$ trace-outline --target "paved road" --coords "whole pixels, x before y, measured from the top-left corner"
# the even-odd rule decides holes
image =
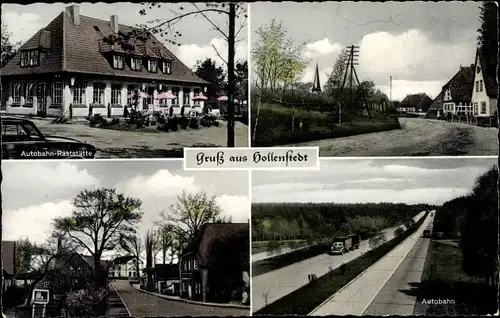
[[[82,123],[68,124],[53,124],[48,120],[33,120],[35,124],[43,134],[60,136],[72,138],[86,142],[99,148],[95,158],[157,158],[182,157],[182,149],[185,147],[196,147],[200,146],[211,147],[223,147],[227,146],[227,125],[222,121],[220,127],[207,127],[194,130],[180,130],[176,132],[144,132],[122,131],[88,127],[89,126]],[[236,147],[247,147],[248,143],[248,127],[240,122],[235,122],[235,139]]]
[[[336,293],[308,315],[315,316],[338,315],[351,315],[360,316],[364,314],[369,315],[412,315],[417,297],[409,296],[399,290],[401,288],[405,290],[409,289],[408,282],[420,282],[428,246],[428,239],[422,239],[423,232],[433,222],[433,217],[428,216],[418,230],[408,238]]]
[[[322,254],[293,264],[285,267],[256,276],[252,276],[252,311],[255,312],[305,285],[309,283],[308,274],[315,274],[318,278],[324,275],[333,269],[339,267],[342,262],[346,263],[362,255],[371,249],[368,239],[360,242],[360,248],[343,255],[336,255]],[[386,240],[391,240],[394,236],[395,227],[381,231],[385,236]],[[418,221],[425,213],[425,211],[415,216],[414,220]]]
[[[477,155],[498,156],[497,128],[485,128],[467,124],[417,118],[399,118],[402,129],[340,138],[320,140],[296,144],[290,146],[320,146],[320,156],[324,157],[337,156],[351,157],[368,156],[430,156]]]
[[[224,307],[214,307],[192,304],[180,301],[173,301],[144,293],[133,288],[128,281],[118,281],[112,282],[127,307],[132,316],[136,317],[157,316],[164,316],[168,317],[177,316],[249,316],[249,310],[243,309]]]

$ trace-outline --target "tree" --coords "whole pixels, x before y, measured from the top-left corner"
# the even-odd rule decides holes
[[[141,260],[140,258],[142,254],[142,241],[140,236],[136,234],[133,235],[120,237],[120,246],[125,252],[134,257],[135,268],[136,276],[140,278],[140,269],[139,265]]]
[[[11,34],[8,30],[8,29],[3,19],[2,18],[1,31],[1,67],[4,67],[7,63],[9,61],[15,56],[17,52],[17,48],[20,44],[20,42],[18,42],[14,44],[12,44],[10,40]]]
[[[162,253],[162,258],[163,264],[166,264],[167,251],[170,251],[170,264],[172,264],[174,260],[175,255],[179,253],[180,247],[180,241],[178,236],[172,226],[167,224],[165,227],[161,228],[158,232],[158,243]]]
[[[132,42],[137,39],[143,41],[150,38],[154,35],[159,37],[169,43],[180,46],[179,40],[182,35],[179,31],[174,31],[175,25],[188,16],[202,16],[216,30],[224,37],[228,44],[227,60],[223,58],[220,53],[216,50],[217,55],[227,64],[228,80],[227,92],[228,100],[227,125],[227,143],[228,147],[235,147],[234,134],[234,102],[235,80],[234,76],[235,60],[235,45],[238,36],[241,31],[246,25],[247,13],[247,4],[242,2],[223,2],[219,3],[215,2],[209,2],[205,4],[205,8],[200,8],[199,3],[189,3],[192,7],[191,11],[181,6],[178,11],[170,10],[175,16],[171,18],[157,19],[147,24],[140,24],[136,28],[129,32],[121,32],[104,38],[107,43],[113,44],[118,42],[125,50],[129,50]],[[227,33],[223,31],[223,27],[217,25],[209,14],[225,14],[228,18],[228,28]],[[143,3],[145,7],[139,11],[139,15],[147,15],[148,10],[156,10],[162,7],[163,3],[149,2],[151,3]],[[241,22],[237,31],[236,29],[236,23],[237,19]]]
[[[344,79],[344,75],[346,71],[348,58],[349,58],[349,52],[345,48],[339,55],[334,63],[332,71],[329,75],[327,81],[324,86],[325,92],[331,95],[338,91],[339,88],[342,84]]]
[[[177,197],[177,204],[171,205],[168,212],[162,211],[160,214],[160,220],[157,224],[162,228],[169,229],[178,235],[182,248],[194,239],[205,223],[226,222],[221,216],[221,209],[216,202],[215,196],[209,197],[206,192],[199,192],[195,194],[191,194],[183,191],[181,195]]]
[[[222,90],[224,87],[224,82],[225,78],[224,69],[220,66],[216,66],[216,61],[211,59],[212,58],[208,58],[203,61],[198,61],[195,67],[196,67],[195,74],[199,77],[213,84],[207,87],[207,97],[210,99],[214,99],[220,95]]]
[[[151,270],[153,267],[154,250],[157,243],[156,238],[156,233],[152,230],[148,230],[145,240],[146,263],[147,275],[147,290],[152,291],[153,291],[154,288],[153,283],[153,273]]]
[[[238,62],[235,68],[236,88],[235,95],[239,102],[238,104],[238,108],[240,107],[243,101],[248,101],[248,61]]]
[[[125,239],[132,237],[135,233],[134,227],[141,219],[143,214],[140,210],[142,203],[140,200],[130,197],[126,197],[122,194],[118,194],[115,189],[102,188],[95,190],[83,190],[74,198],[73,203],[74,209],[70,217],[64,217],[56,218],[54,223],[55,229],[93,257],[94,261],[95,276],[99,276],[101,270],[100,261],[104,251],[112,250]]]
[[[480,6],[480,20],[481,24],[477,31],[479,32],[478,41],[479,49],[484,60],[484,64],[485,71],[492,78],[496,78],[498,62],[498,8],[496,2],[487,1],[483,1]]]

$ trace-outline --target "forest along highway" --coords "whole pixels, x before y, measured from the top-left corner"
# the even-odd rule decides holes
[[[468,155],[489,155],[494,156],[498,155],[497,129],[474,126],[469,124],[417,118],[398,118],[402,129],[337,138],[312,141],[288,146],[316,146],[320,148],[320,157],[341,156],[425,156]]]
[[[260,265],[256,264],[252,265],[252,311],[256,312],[264,307],[289,294],[301,287],[309,283],[308,274],[314,274],[319,278],[327,273],[332,269],[338,268],[342,262],[346,263],[360,256],[370,250],[369,240],[360,241],[359,249],[350,252],[342,255],[329,255],[325,249],[325,253],[275,270],[266,271],[261,268],[255,268]],[[394,236],[394,230],[398,227],[393,227],[380,232],[385,234],[387,241],[391,240]],[[413,218],[416,223],[425,215],[425,211],[422,211]],[[263,274],[256,274],[259,272]]]
[[[416,302],[416,297],[404,293],[411,290],[409,283],[420,283],[429,244],[429,238],[423,238],[423,231],[429,228],[432,224],[434,217],[432,212],[424,221],[417,231],[371,266],[364,272],[345,286],[315,309],[308,315],[315,316],[338,315],[371,315],[375,316],[390,315],[413,315]]]

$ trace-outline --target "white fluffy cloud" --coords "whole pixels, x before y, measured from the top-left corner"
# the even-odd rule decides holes
[[[68,200],[57,202],[50,202],[24,207],[17,210],[4,213],[2,217],[2,232],[3,240],[16,240],[20,238],[28,237],[32,241],[39,243],[44,243],[49,234],[52,232],[52,225],[54,218],[70,216],[73,208],[72,202]]]
[[[245,196],[238,196],[222,195],[216,198],[216,203],[221,207],[224,216],[230,216],[233,222],[238,223],[246,223],[250,217],[250,201],[249,197]]]
[[[178,58],[187,66],[194,69],[194,67],[198,61],[203,61],[207,58],[210,58],[216,61],[217,66],[223,66],[225,69],[225,64],[221,58],[217,55],[217,51],[227,62],[228,48],[227,41],[221,38],[213,38],[209,43],[201,45],[195,44],[185,44],[178,47],[175,53]],[[235,61],[243,60],[247,60],[248,50],[247,41],[241,41],[236,43],[235,50]],[[214,50],[214,46],[218,51]]]
[[[343,48],[340,44],[336,43],[332,43],[328,38],[324,38],[324,39],[313,42],[306,45],[304,52],[304,56],[308,58],[315,58],[326,55],[332,54],[336,54],[340,53]]]
[[[19,40],[23,43],[36,33],[39,29],[45,26],[45,21],[42,21],[41,15],[30,13],[24,13],[20,14],[16,12],[11,11],[7,11],[2,14],[2,22],[4,22],[7,27],[8,32],[12,33],[10,39],[12,43],[17,43]]]

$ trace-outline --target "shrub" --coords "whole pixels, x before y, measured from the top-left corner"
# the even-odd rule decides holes
[[[179,125],[181,129],[185,129],[187,128],[189,124],[189,119],[185,116],[183,116],[180,118]]]
[[[105,124],[106,124],[106,120],[99,114],[95,114],[91,117],[86,119],[90,120],[89,121],[89,125],[92,127],[99,127]]]
[[[174,118],[169,119],[168,124],[169,130],[174,131],[178,131],[179,127],[179,119],[174,117]]]
[[[199,126],[199,120],[196,118],[191,118],[189,122],[189,127],[193,129],[197,129]]]
[[[111,124],[114,125],[116,125],[120,123],[120,122],[119,118],[114,118],[111,120]]]
[[[213,124],[215,127],[219,127],[219,123],[216,119],[215,121],[214,119]]]
[[[211,116],[206,115],[202,117],[200,121],[200,125],[204,127],[209,127],[213,125],[213,118],[212,120]]]
[[[78,290],[73,292],[69,292],[66,298],[66,303],[69,313],[71,317],[87,317],[94,316],[94,312],[91,303],[92,303],[91,298],[87,290],[81,289],[83,290]]]

